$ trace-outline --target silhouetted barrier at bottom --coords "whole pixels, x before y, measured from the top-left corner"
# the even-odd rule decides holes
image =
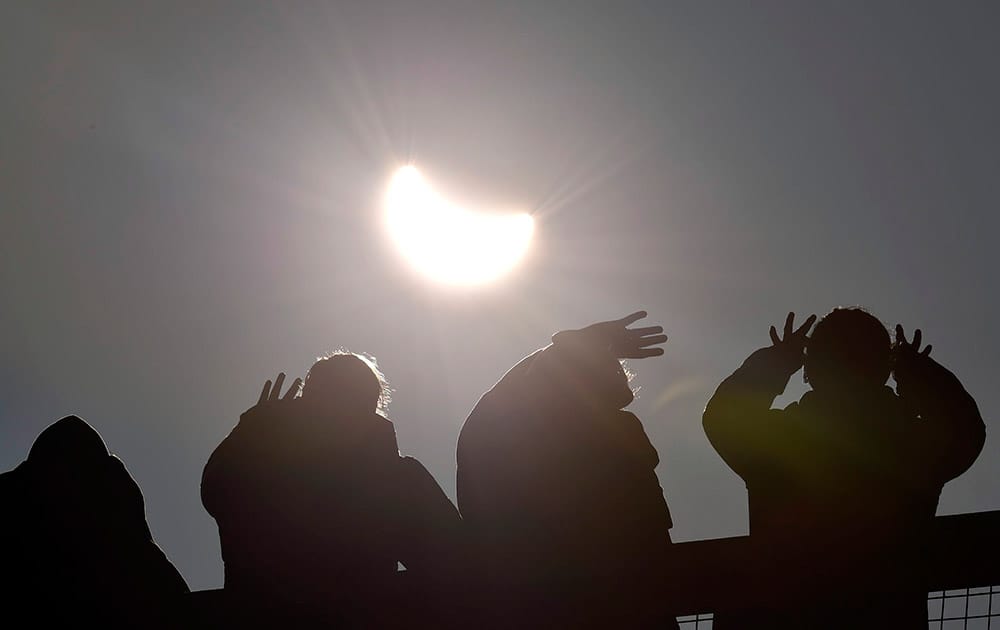
[[[835,594],[839,588],[867,588],[872,597],[892,597],[895,593],[894,584],[864,584],[865,576],[847,575],[818,571],[813,575],[789,574],[774,576],[769,569],[780,550],[758,544],[748,536],[675,544],[678,566],[685,568],[671,588],[676,598],[682,628],[700,630],[713,627],[714,614],[750,611],[782,611],[792,602],[800,604],[805,593],[815,593],[817,588],[828,588]],[[992,511],[936,517],[933,541],[928,547],[923,565],[928,593],[929,628],[1000,628],[1000,511]]]
[[[311,610],[306,606],[296,606],[294,602],[263,601],[259,598],[246,598],[225,588],[191,592],[176,619],[188,621],[182,627],[205,628],[329,628],[456,628],[469,626],[466,620],[473,618],[473,608],[469,599],[461,594],[472,584],[460,585],[429,584],[405,571],[400,571],[394,582],[381,591],[353,601],[349,610]]]
[[[894,584],[864,584],[864,576],[844,575],[823,571],[808,575],[800,573],[775,576],[772,569],[777,551],[745,536],[674,544],[676,580],[664,586],[664,597],[673,600],[682,628],[711,629],[715,613],[737,613],[748,611],[782,611],[793,601],[797,606],[807,602],[801,599],[821,585],[831,589],[868,588],[874,597],[893,597]],[[923,566],[926,570],[930,628],[944,630],[952,627],[973,628],[1000,628],[1000,511],[937,517],[933,542],[928,547]],[[463,597],[454,591],[427,588],[401,571],[397,595],[383,599],[390,610],[381,611],[380,616],[403,627],[478,626],[477,615],[489,615],[489,611],[462,610]],[[189,613],[202,621],[206,627],[224,627],[231,623],[243,625],[229,614],[241,607],[239,602],[231,601],[223,590],[194,592],[189,597]]]

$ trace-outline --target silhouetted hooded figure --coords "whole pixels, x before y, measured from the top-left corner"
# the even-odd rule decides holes
[[[6,579],[4,615],[6,619],[25,619],[25,626],[46,627],[96,625],[100,627],[155,627],[169,623],[188,589],[183,579],[153,540],[146,521],[142,493],[120,460],[109,452],[100,435],[80,418],[71,415],[46,428],[35,441],[25,462],[0,477],[0,495],[5,509],[2,521],[3,569]]]
[[[659,459],[637,416],[622,410],[634,397],[619,359],[661,355],[662,349],[645,347],[665,341],[660,326],[631,330],[626,327],[646,314],[638,313],[620,320],[555,334],[552,344],[520,361],[480,400],[462,428],[457,450],[459,507],[470,536],[485,593],[481,623],[493,627],[669,627],[673,622],[666,606],[665,576],[670,569],[670,514],[655,472]]]
[[[985,427],[976,405],[955,376],[928,356],[930,347],[920,351],[920,330],[909,344],[898,326],[895,347],[882,323],[859,308],[837,308],[818,323],[810,338],[806,336],[814,318],[794,332],[790,313],[783,340],[771,329],[772,346],[755,351],[734,374],[721,384],[704,411],[704,426],[710,441],[729,466],[745,480],[748,488],[751,536],[768,560],[761,565],[783,595],[779,610],[760,610],[729,618],[717,616],[716,627],[795,627],[800,628],[927,627],[926,587],[921,561],[943,484],[963,473],[974,462],[984,443]],[[802,366],[812,390],[781,411],[769,408],[793,374]],[[891,373],[897,383],[895,392],[885,385]]]
[[[460,522],[457,511],[425,468],[416,459],[399,456],[393,424],[381,414],[388,394],[381,374],[372,362],[355,354],[339,353],[316,362],[308,374],[300,398],[294,398],[298,383],[279,401],[280,377],[272,391],[268,384],[259,404],[242,415],[238,425],[214,452],[203,472],[202,501],[219,525],[225,569],[226,589],[256,603],[270,602],[285,620],[290,612],[304,619],[364,625],[389,623],[400,598],[396,563],[403,562],[410,576],[446,580],[457,560]]]

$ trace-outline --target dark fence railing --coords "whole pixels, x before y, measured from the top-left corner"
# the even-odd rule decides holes
[[[986,628],[1000,629],[1000,511],[993,511],[936,517],[932,542],[929,546],[925,560],[928,596],[928,619],[931,630]],[[714,612],[737,611],[746,608],[780,608],[792,598],[801,576],[782,576],[779,583],[762,578],[759,568],[772,559],[749,536],[679,543],[675,545],[677,566],[685,567],[676,588],[679,618],[683,630],[704,630],[712,627]]]
[[[685,630],[706,630],[712,628],[714,613],[766,608],[779,610],[791,601],[804,602],[797,590],[811,576],[797,575],[779,575],[764,570],[773,560],[773,549],[763,548],[748,536],[678,543],[674,545],[676,574],[670,585],[665,587],[664,597],[674,602],[681,628]],[[1000,630],[1000,510],[938,517],[923,567],[927,576],[929,629],[937,630],[986,628]],[[202,621],[201,627],[223,627],[227,624],[211,622],[226,608],[224,590],[192,592],[188,613]],[[884,584],[884,594],[892,593],[892,584]],[[419,590],[421,586],[415,583],[408,586]],[[761,575],[771,575],[771,579],[762,579]]]

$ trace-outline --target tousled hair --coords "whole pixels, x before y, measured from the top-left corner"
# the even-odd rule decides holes
[[[374,356],[363,353],[354,352],[342,347],[324,355],[317,357],[316,361],[306,374],[303,390],[308,385],[310,377],[317,367],[327,361],[339,357],[350,356],[360,361],[368,367],[374,377],[379,389],[376,402],[376,413],[383,416],[387,416],[389,405],[391,401],[391,390],[388,380],[379,367],[377,360]]]
[[[846,381],[884,384],[890,373],[891,341],[887,326],[861,306],[847,307],[837,307],[819,321],[809,337],[806,349],[805,365],[807,378],[814,386],[821,380],[832,379]]]

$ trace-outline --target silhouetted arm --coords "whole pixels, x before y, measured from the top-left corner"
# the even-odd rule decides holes
[[[518,397],[524,387],[526,375],[534,362],[549,346],[532,353],[522,359],[504,374],[498,382],[485,393],[477,404],[472,413],[473,415],[481,407],[489,406],[500,402],[509,400],[513,397]]]
[[[897,326],[897,338],[894,375],[897,385],[897,392],[907,406],[920,417],[916,430],[919,461],[917,465],[932,472],[943,483],[964,473],[977,458],[985,442],[985,425],[975,401],[966,391],[956,376],[929,356],[930,345],[920,352],[920,330],[915,331],[913,344],[906,343],[901,326]]]
[[[578,407],[582,404],[592,410],[601,412],[624,408],[634,399],[621,363],[621,359],[638,359],[659,356],[665,352],[659,345],[667,341],[661,326],[628,328],[647,315],[645,311],[638,311],[620,319],[596,323],[581,329],[561,331],[552,336],[553,344],[544,350],[529,370],[529,376],[543,386],[547,397],[562,405],[569,404]]]
[[[773,345],[756,351],[747,358],[741,367],[721,383],[707,405],[703,415],[703,425],[707,436],[715,449],[733,470],[744,477],[753,469],[772,460],[777,446],[783,442],[780,426],[781,411],[770,410],[774,399],[783,392],[791,376],[801,368],[807,332],[816,318],[812,315],[799,329],[793,329],[794,314],[789,313],[784,326],[784,338],[779,337],[775,328],[771,326],[770,333]]]
[[[667,340],[659,326],[629,329],[629,325],[645,316],[646,312],[637,312],[619,320],[598,323],[579,330],[562,331],[554,335],[552,344],[525,357],[482,397],[463,426],[458,445],[458,500],[463,518],[470,527],[496,529],[492,513],[520,513],[526,518],[545,513],[553,507],[543,497],[552,496],[552,490],[541,486],[550,483],[558,486],[560,481],[552,471],[559,459],[552,456],[564,450],[566,437],[561,427],[569,426],[581,404],[594,403],[606,410],[620,409],[631,401],[632,395],[618,358],[641,358],[663,354],[663,349],[651,347]]]
[[[212,453],[203,471],[201,490],[202,502],[207,511],[216,518],[229,507],[246,499],[248,493],[253,494],[256,483],[261,477],[271,452],[275,447],[275,436],[280,430],[281,417],[288,403],[292,401],[302,383],[300,379],[295,380],[284,397],[280,397],[280,390],[285,376],[282,372],[275,380],[273,389],[269,379],[265,384],[257,404],[242,414],[237,425]]]
[[[582,349],[589,351],[596,350],[609,353],[617,359],[632,359],[645,358],[663,355],[663,348],[654,347],[666,342],[667,338],[663,333],[663,326],[628,328],[634,323],[648,315],[645,311],[638,311],[619,319],[596,323],[581,329],[560,331],[551,337],[555,347]]]
[[[742,476],[746,475],[752,467],[770,459],[776,437],[774,433],[780,412],[770,409],[774,399],[783,392],[791,376],[796,370],[790,370],[776,355],[774,348],[763,348],[755,352],[729,377],[722,382],[706,406],[703,416],[703,426],[709,440],[719,454],[733,470]]]
[[[255,462],[259,465],[257,454],[259,439],[255,440],[253,429],[249,428],[255,418],[252,409],[241,415],[239,422],[212,453],[204,468],[201,483],[201,496],[204,507],[212,516],[217,518],[227,511],[226,507],[237,501],[236,497],[242,494],[250,478],[247,468]]]
[[[457,498],[460,511],[467,525],[480,528],[492,526],[491,507],[507,504],[513,481],[503,472],[511,466],[509,458],[520,435],[520,427],[517,423],[522,417],[528,381],[525,374],[544,349],[540,349],[525,357],[503,375],[499,381],[480,398],[463,425],[457,445]]]
[[[601,368],[597,373],[587,369],[586,376],[620,379],[620,358],[642,358],[663,355],[663,348],[650,347],[667,341],[661,326],[628,329],[628,326],[647,315],[641,310],[621,319],[597,323],[582,329],[561,331],[554,334],[550,345],[535,351],[518,362],[482,397],[470,417],[491,411],[495,407],[508,406],[512,403],[524,401],[525,395],[550,392],[553,383],[547,382],[553,375],[551,366],[557,366],[554,371],[562,373],[578,372],[596,362]],[[590,384],[575,376],[573,380],[585,386]]]

